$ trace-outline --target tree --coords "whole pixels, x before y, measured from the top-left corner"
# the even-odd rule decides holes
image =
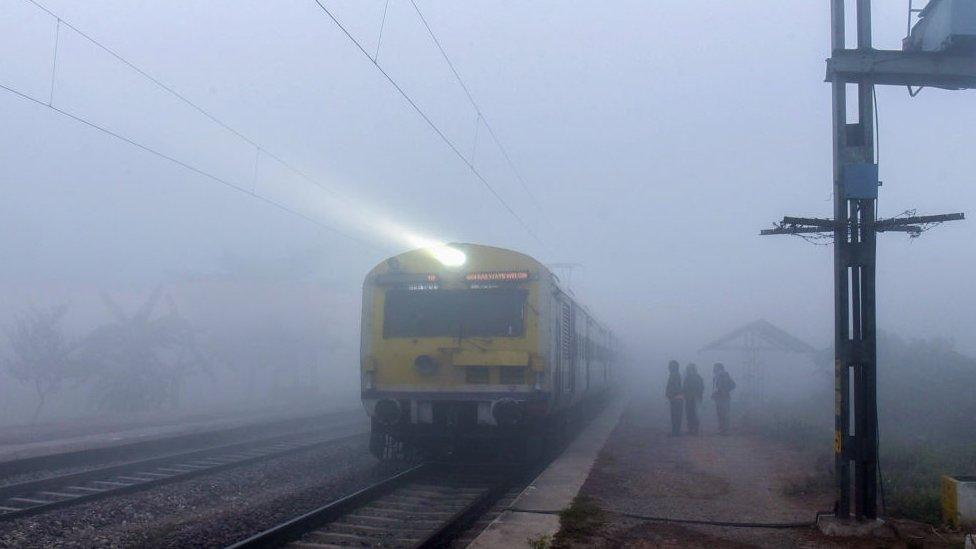
[[[13,355],[3,361],[3,367],[13,378],[32,385],[37,395],[37,404],[32,415],[31,423],[36,422],[49,397],[60,390],[65,379],[78,375],[77,364],[72,357],[75,345],[64,335],[61,323],[68,309],[66,303],[48,308],[31,308],[16,318],[15,322],[6,332]]]
[[[115,317],[115,321],[98,328],[83,340],[80,347],[80,357],[93,377],[92,396],[98,408],[118,412],[133,412],[177,405],[186,377],[197,371],[207,371],[206,361],[196,342],[196,332],[187,320],[180,315],[172,299],[168,295],[169,311],[161,315],[154,314],[158,302],[162,296],[162,289],[157,287],[143,306],[131,317],[106,294],[102,294],[103,301]]]

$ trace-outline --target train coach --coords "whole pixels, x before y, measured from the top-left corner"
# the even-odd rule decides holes
[[[510,250],[476,244],[453,244],[409,251],[383,261],[368,274],[364,282],[361,353],[362,401],[372,420],[371,453],[382,459],[414,454],[447,458],[467,450],[483,453],[501,450],[536,455],[558,439],[568,423],[585,412],[608,391],[613,381],[613,335],[574,300],[545,266],[529,256]]]

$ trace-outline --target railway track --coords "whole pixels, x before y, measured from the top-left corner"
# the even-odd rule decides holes
[[[446,546],[464,532],[526,476],[524,468],[485,465],[473,470],[469,464],[465,469],[453,464],[426,463],[418,466],[232,545],[227,549],[250,549],[282,546],[307,549],[321,549],[327,547],[412,547],[417,548]]]
[[[187,451],[247,440],[274,436],[285,433],[294,433],[314,430],[322,426],[346,422],[362,418],[362,408],[351,408],[346,410],[308,416],[280,419],[187,433],[179,433],[144,439],[137,437],[103,446],[62,451],[54,453],[12,459],[0,462],[0,478],[15,477],[19,475],[30,475],[40,471],[53,471],[67,468],[92,467],[111,462],[133,461],[176,451]]]
[[[321,446],[343,442],[363,435],[368,431],[362,420],[310,431],[277,436],[169,454],[118,464],[13,484],[0,485],[0,521],[36,514],[93,500],[140,491],[145,489],[263,460],[270,459]]]

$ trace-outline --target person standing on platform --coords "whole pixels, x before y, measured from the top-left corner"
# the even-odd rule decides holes
[[[666,397],[669,401],[670,405],[671,431],[671,436],[680,436],[683,416],[684,401],[681,375],[679,370],[680,366],[677,361],[671,360],[668,365],[669,369],[669,374],[666,391]]]
[[[720,434],[728,434],[730,421],[731,392],[737,386],[721,363],[716,363],[713,368],[713,382],[712,386],[713,390],[712,398],[715,401]]]
[[[685,376],[683,382],[683,390],[688,432],[696,435],[700,433],[700,424],[698,416],[698,403],[703,399],[704,389],[704,382],[701,376],[697,372],[697,366],[693,363],[689,363],[685,369]]]

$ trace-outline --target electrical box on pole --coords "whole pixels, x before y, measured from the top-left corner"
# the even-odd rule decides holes
[[[918,14],[919,20],[903,42],[903,49],[910,51],[959,53],[963,54],[976,52],[976,3],[972,0],[932,0]]]

